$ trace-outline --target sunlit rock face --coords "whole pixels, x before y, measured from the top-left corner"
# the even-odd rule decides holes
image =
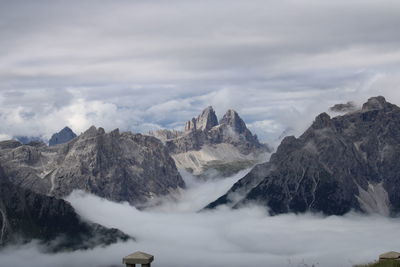
[[[115,201],[126,201],[133,205],[137,205],[155,197],[166,195],[173,191],[185,187],[184,182],[166,148],[159,140],[153,137],[127,132],[120,133],[118,129],[106,134],[104,129],[92,126],[84,133],[67,143],[49,147],[43,144],[35,146],[23,145],[14,141],[0,142],[0,159],[6,173],[14,184],[44,194],[61,198],[70,194],[73,190],[78,189]]]
[[[178,168],[185,169],[198,176],[208,177],[217,176],[229,176],[241,170],[252,166],[257,163],[266,161],[271,149],[265,144],[260,143],[256,135],[252,134],[236,111],[229,109],[219,122],[214,110],[211,106],[205,109],[198,117],[190,120],[186,123],[184,131],[171,131],[165,130],[157,131],[151,134],[159,138],[163,141],[174,159]]]
[[[388,215],[398,215],[400,211],[400,161],[400,108],[387,102],[382,96],[369,99],[361,109],[341,116],[331,118],[325,112],[319,115],[308,130],[298,138],[291,136],[284,139],[275,153],[271,157],[270,162],[256,166],[250,173],[240,180],[223,196],[207,206],[211,208],[224,204],[236,207],[250,203],[257,203],[268,207],[271,214],[276,214],[290,212],[303,212],[310,211],[341,215],[351,210]]]
[[[0,249],[8,244],[23,243],[28,242],[34,239],[39,240],[46,250],[53,251],[84,249],[92,248],[99,245],[107,245],[131,238],[116,229],[108,229],[100,225],[82,221],[68,202],[52,197],[41,195],[30,190],[21,188],[11,183],[0,166]]]
[[[50,140],[49,141],[49,146],[52,146],[60,144],[66,143],[73,139],[77,136],[69,127],[64,127],[60,132],[53,134]]]

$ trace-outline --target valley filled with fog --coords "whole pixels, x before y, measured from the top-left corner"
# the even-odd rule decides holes
[[[248,266],[274,266],[278,267],[301,266],[346,266],[375,260],[380,253],[391,250],[400,246],[400,241],[392,235],[400,231],[400,220],[383,217],[351,213],[341,217],[335,216],[325,217],[319,214],[306,214],[300,215],[288,214],[270,217],[264,208],[254,206],[233,210],[223,207],[213,211],[197,212],[203,207],[228,190],[232,184],[245,175],[250,170],[245,170],[231,177],[206,181],[199,181],[186,173],[182,173],[188,188],[180,194],[179,200],[163,199],[162,204],[145,210],[139,210],[125,203],[116,203],[78,191],[71,194],[67,199],[84,219],[99,223],[105,226],[117,228],[134,237],[136,241],[130,241],[92,250],[53,254],[42,253],[40,247],[35,242],[19,247],[8,247],[0,253],[0,266],[26,266],[27,261],[33,266],[51,267],[56,266],[121,266],[122,258],[138,249],[156,256],[152,266],[167,267],[233,266],[237,267]]]

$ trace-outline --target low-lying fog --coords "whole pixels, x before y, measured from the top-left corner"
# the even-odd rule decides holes
[[[18,248],[12,247],[5,250],[0,254],[0,266],[8,267],[31,266],[51,267],[58,266],[78,267],[101,266],[121,266],[122,257],[138,250],[155,255],[154,267],[185,267],[224,266],[235,267],[252,266],[256,267],[325,266],[329,267],[348,266],[375,260],[380,253],[400,249],[400,240],[396,238],[400,230],[400,219],[393,219],[376,216],[365,216],[357,214],[349,214],[343,217],[332,216],[328,217],[313,214],[297,215],[290,214],[270,217],[263,208],[253,206],[237,210],[231,210],[224,208],[213,211],[199,213],[195,212],[223,193],[237,180],[246,173],[245,172],[223,180],[215,180],[208,182],[196,182],[189,175],[185,174],[188,187],[178,202],[167,200],[159,207],[144,211],[140,211],[127,204],[114,203],[82,192],[74,192],[68,199],[79,213],[86,219],[111,227],[117,228],[135,237],[137,242],[120,243],[104,248],[98,248],[93,250],[51,255],[41,253],[34,243]]]

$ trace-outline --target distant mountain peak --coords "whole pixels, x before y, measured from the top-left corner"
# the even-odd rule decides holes
[[[197,117],[197,119],[193,118],[186,123],[185,127],[185,131],[198,130],[209,130],[214,127],[218,125],[218,120],[214,110],[212,106],[209,106],[203,110],[201,114]]]
[[[78,136],[67,126],[57,133],[53,134],[50,140],[49,141],[49,146],[52,146],[65,143],[68,142]]]
[[[221,118],[220,124],[225,124],[231,126],[236,132],[241,133],[245,132],[247,128],[245,123],[236,111],[232,109],[229,109],[225,114],[222,119]]]
[[[251,133],[242,119],[235,110],[229,109],[219,121],[212,106],[207,106],[197,118],[193,118],[185,123],[185,131],[171,131],[167,130],[159,131],[150,134],[162,140],[173,157],[178,168],[185,169],[197,176],[205,175],[204,177],[211,175],[226,176],[233,174],[232,170],[238,171],[241,169],[247,168],[259,162],[264,161],[271,149],[268,145],[260,143],[256,135]]]

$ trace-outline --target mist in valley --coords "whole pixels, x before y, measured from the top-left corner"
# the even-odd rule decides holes
[[[289,214],[270,217],[263,207],[251,206],[233,211],[226,207],[204,212],[197,211],[228,190],[230,186],[249,171],[245,170],[231,177],[206,181],[200,181],[183,172],[188,188],[181,193],[179,200],[165,199],[161,205],[144,210],[139,210],[126,203],[116,203],[79,191],[73,192],[67,199],[84,219],[99,223],[105,226],[117,228],[136,238],[136,240],[91,250],[54,254],[43,253],[41,247],[35,242],[20,247],[8,247],[0,253],[0,266],[26,266],[27,261],[32,266],[52,267],[57,266],[122,266],[122,257],[139,250],[155,255],[155,260],[152,266],[169,267],[231,266],[240,267],[249,265],[262,267],[267,266],[283,267],[296,266],[346,266],[375,260],[380,253],[398,248],[400,241],[392,235],[400,231],[400,220],[372,215],[368,216],[352,213],[342,217],[338,216],[325,217],[319,214],[307,214],[299,215]]]

